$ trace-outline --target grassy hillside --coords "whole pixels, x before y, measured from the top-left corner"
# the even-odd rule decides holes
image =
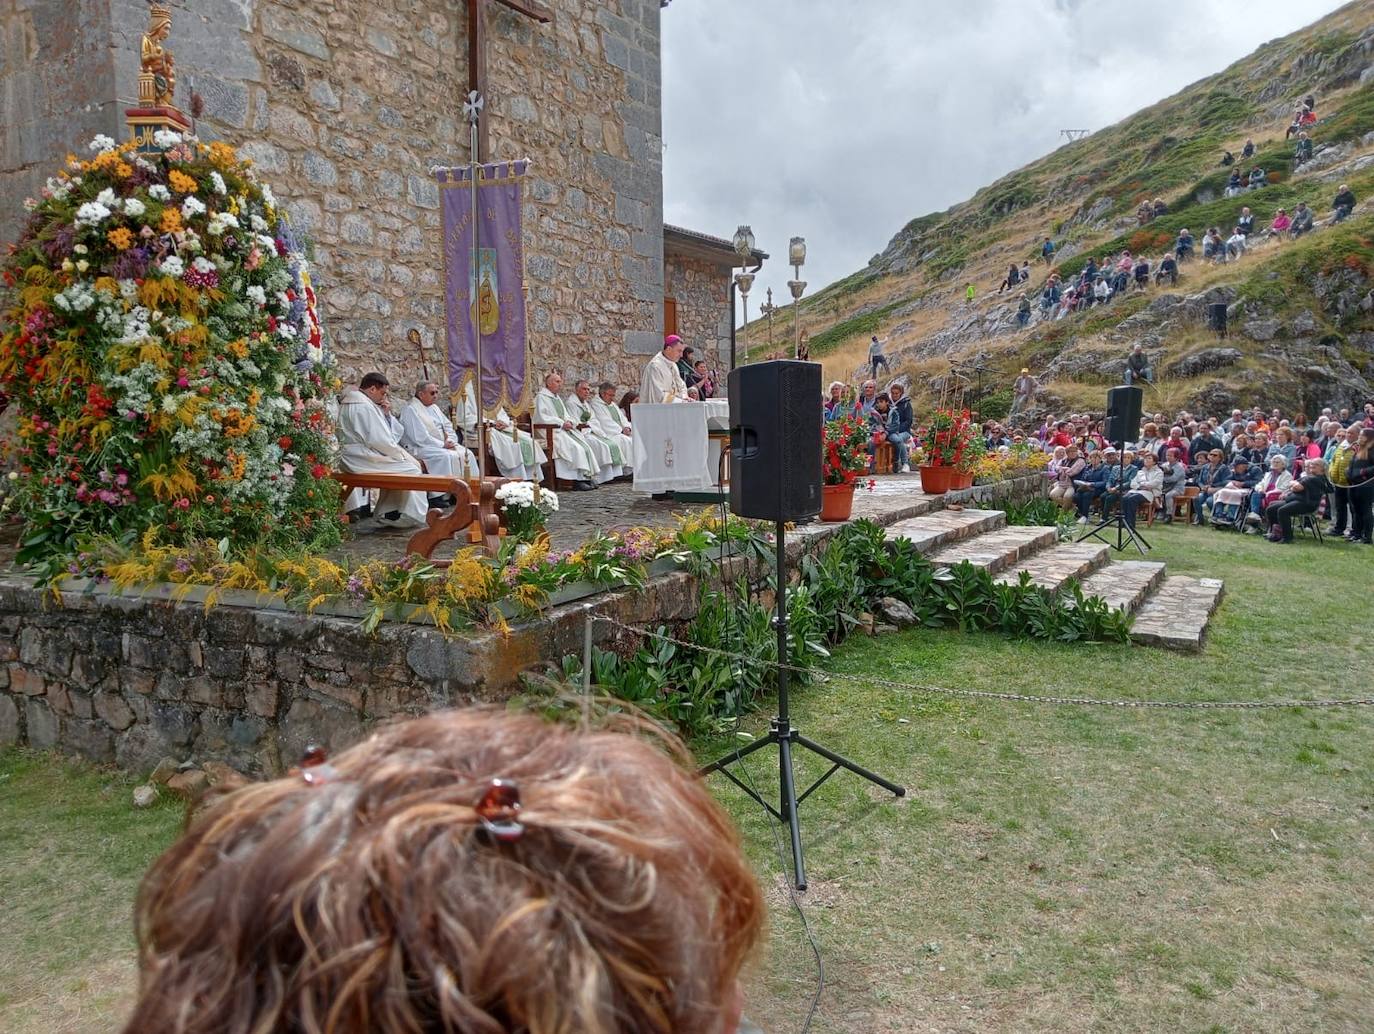
[[[1374,380],[1374,318],[1358,304],[1369,291],[1374,185],[1374,71],[1361,83],[1361,74],[1374,66],[1374,2],[1361,0],[1118,123],[1058,149],[944,212],[919,216],[900,229],[868,266],[802,300],[801,317],[814,357],[825,364],[827,377],[853,378],[863,363],[870,334],[883,336],[896,373],[911,376],[917,394],[952,371],[972,382],[978,366],[987,391],[1003,384],[1024,364],[1043,376],[1053,404],[1101,405],[1101,390],[1116,377],[1103,371],[1137,339],[1169,369],[1217,343],[1201,325],[1201,308],[1184,300],[1207,290],[1230,304],[1234,333],[1224,345],[1244,353],[1220,367],[1194,372],[1206,357],[1160,379],[1160,402],[1224,404],[1231,396],[1284,406],[1356,402]],[[1032,261],[1029,292],[1035,301],[1051,269],[1039,260],[1040,241],[1050,235],[1061,250],[1055,268],[1065,278],[1078,272],[1089,255],[1115,254],[1125,247],[1156,259],[1184,225],[1198,237],[1213,224],[1229,231],[1244,204],[1265,227],[1277,209],[1305,200],[1323,220],[1339,184],[1348,182],[1362,202],[1350,222],[1297,242],[1254,249],[1243,261],[1216,268],[1190,262],[1171,302],[1156,304],[1158,289],[1057,321],[1014,329],[1015,296],[994,293],[1010,262]],[[1312,133],[1319,160],[1295,174],[1284,132],[1296,99],[1313,94],[1321,120]],[[1218,165],[1223,149],[1239,154],[1247,137],[1258,145],[1255,159],[1237,161],[1244,173],[1257,163],[1269,173],[1269,186],[1228,200],[1223,195],[1229,170]],[[1144,227],[1136,225],[1135,207],[1151,197],[1165,199],[1170,212]],[[969,280],[979,288],[975,306],[965,306],[962,286]],[[758,351],[762,326],[753,325],[743,339]]]

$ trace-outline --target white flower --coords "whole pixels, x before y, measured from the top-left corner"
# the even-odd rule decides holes
[[[179,277],[183,275],[184,271],[184,265],[181,259],[175,255],[171,255],[162,260],[159,268],[163,275],[171,277]]]
[[[225,212],[215,213],[208,225],[208,232],[212,235],[221,235],[228,227],[239,228],[239,222],[233,214]]]
[[[99,203],[109,208],[114,208],[118,207],[118,202],[113,188],[106,188],[99,193],[95,200]]]
[[[257,239],[260,246],[268,251],[268,255],[276,255],[276,244],[275,240],[272,236],[265,234],[260,234]]]
[[[146,205],[140,200],[132,197],[125,200],[123,205],[125,214],[135,218],[143,216],[146,212]]]
[[[193,195],[188,195],[185,199],[182,206],[182,214],[184,218],[189,219],[199,214],[203,214],[206,210],[206,206],[197,198]]]
[[[254,303],[259,306],[266,306],[266,294],[264,288],[258,285],[250,285],[245,292],[246,296]]]
[[[119,288],[121,296],[126,302],[133,302],[138,298],[139,288],[138,283],[132,279],[119,280]],[[144,312],[146,315],[146,308]]]
[[[216,192],[222,195],[227,194],[227,187],[221,175],[218,171],[211,171],[211,181]]]
[[[175,395],[166,395],[162,401],[162,408],[165,413],[175,413],[180,406],[180,398]]]
[[[76,264],[77,271],[83,273],[89,270],[91,264],[85,259],[81,259]]]
[[[293,339],[297,336],[297,331],[295,327],[288,323],[280,323],[278,326],[278,333],[284,338]]]
[[[171,193],[168,187],[162,184],[155,184],[149,187],[149,195],[160,202],[165,202],[171,199]]]
[[[99,153],[113,149],[115,146],[115,141],[107,135],[102,134],[98,134],[89,142],[88,149],[95,153]]]
[[[8,473],[8,479],[12,481],[17,481],[20,475],[18,471],[13,471],[13,470]]]
[[[199,273],[204,274],[210,272],[215,268],[213,263],[204,257],[197,257],[192,264],[193,268]]]
[[[268,223],[260,215],[253,213],[250,217],[250,223],[252,230],[256,233],[264,233],[268,228]]]
[[[164,129],[160,129],[154,133],[154,144],[159,148],[164,150],[169,149],[183,142],[183,137],[180,133]]]
[[[84,256],[84,255],[88,254],[89,248],[84,244],[78,244],[74,246],[73,250],[75,254]]]
[[[110,210],[98,202],[88,202],[81,205],[78,210],[75,222],[76,227],[91,226],[97,225],[111,215]]]
[[[278,205],[269,185],[263,184],[261,188],[262,193],[265,204],[271,208],[275,209]]]
[[[35,211],[39,204],[38,200],[32,197],[25,197],[23,204],[25,210],[30,212]]]

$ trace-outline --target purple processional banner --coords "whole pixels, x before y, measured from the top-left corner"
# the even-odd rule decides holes
[[[451,392],[458,397],[476,375],[478,364],[478,330],[481,336],[481,406],[487,414],[504,404],[512,413],[529,407],[523,241],[521,227],[523,180],[530,162],[521,161],[479,165],[477,218],[477,260],[474,264],[473,234],[472,171],[470,166],[434,170],[441,196],[447,328],[448,381]]]

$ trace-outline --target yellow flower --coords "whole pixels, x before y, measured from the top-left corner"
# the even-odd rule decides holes
[[[169,207],[163,211],[160,223],[160,229],[165,233],[173,233],[179,231],[182,227],[181,213],[178,209]]]
[[[107,233],[107,238],[112,245],[118,250],[122,252],[130,248],[134,241],[134,234],[127,228],[123,227],[119,227]]]
[[[239,339],[229,343],[226,347],[230,353],[239,358],[247,358],[249,353],[249,348],[245,339]]]
[[[216,140],[209,145],[209,154],[211,162],[223,169],[228,169],[236,164],[237,158],[234,147]]]
[[[119,161],[114,165],[113,174],[117,179],[126,179],[132,176],[133,170],[131,166],[125,162]]]
[[[169,174],[168,180],[171,187],[174,191],[184,194],[190,194],[196,192],[197,184],[194,179],[178,170],[172,170]]]

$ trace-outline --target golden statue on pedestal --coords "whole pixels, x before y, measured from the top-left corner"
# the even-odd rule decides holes
[[[176,80],[174,57],[163,45],[171,31],[171,11],[166,7],[152,0],[150,4],[150,24],[142,38],[141,72],[139,79],[139,100],[141,105],[174,107],[174,96]]]

